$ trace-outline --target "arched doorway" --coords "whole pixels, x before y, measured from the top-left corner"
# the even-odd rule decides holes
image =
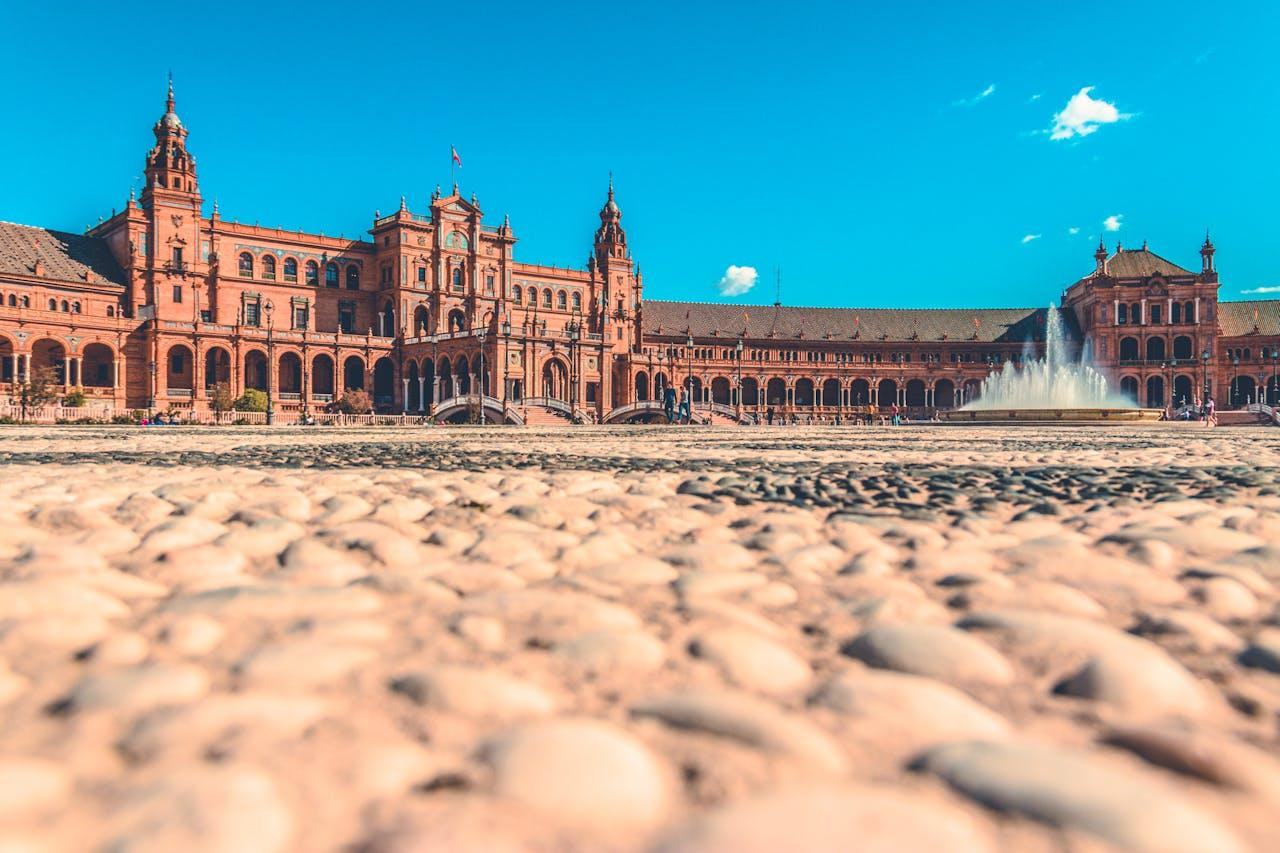
[[[649,398],[649,384],[647,374],[643,371],[638,371],[635,377],[635,397],[636,401],[647,401]]]
[[[728,405],[731,401],[731,387],[728,379],[724,377],[715,377],[711,383],[711,397],[713,403]]]
[[[951,380],[945,379],[940,379],[935,382],[934,387],[934,407],[941,409],[951,409],[956,407],[955,385]]]
[[[758,382],[755,378],[747,377],[742,379],[741,388],[741,405],[756,407],[759,403],[759,386]]]
[[[363,390],[365,386],[365,368],[364,361],[358,356],[350,356],[345,359],[343,367],[343,390]]]
[[[168,391],[185,391],[189,395],[194,387],[194,361],[192,351],[188,346],[179,344],[170,347],[166,354],[165,365],[165,386]]]
[[[1194,358],[1194,345],[1191,337],[1184,335],[1174,337],[1173,346],[1173,358],[1180,360],[1185,360]]]
[[[889,407],[895,404],[897,400],[897,385],[895,381],[886,378],[879,383],[877,395],[877,406]]]
[[[856,379],[852,384],[850,392],[851,396],[851,401],[854,406],[865,406],[874,404],[869,381],[864,379]]]
[[[328,354],[320,354],[313,359],[311,374],[312,380],[312,392],[314,396],[332,398],[334,394],[334,361]]]
[[[905,387],[906,405],[917,407],[922,407],[926,405],[925,385],[923,381],[918,379],[912,379],[907,382]]]
[[[30,360],[29,376],[35,377],[39,374],[47,375],[49,381],[56,384],[65,384],[65,366],[66,350],[60,342],[50,339],[43,339],[33,343]]]
[[[1163,378],[1159,376],[1151,376],[1147,378],[1146,387],[1146,406],[1150,408],[1163,408],[1165,405],[1165,383]]]
[[[451,397],[455,396],[453,384],[452,367],[450,360],[446,357],[441,360],[439,369],[440,383],[440,390],[439,395],[441,401],[450,399]]]
[[[793,394],[794,404],[799,407],[812,407],[815,401],[814,392],[814,383],[809,378],[800,378],[795,382]]]
[[[1149,361],[1161,361],[1165,359],[1166,355],[1166,343],[1164,337],[1149,337],[1146,342],[1146,359]]]
[[[86,345],[83,351],[81,385],[96,388],[113,388],[115,383],[114,376],[114,354],[109,346],[101,343],[91,343]]]
[[[206,390],[212,389],[221,384],[231,389],[231,357],[229,351],[221,347],[212,347],[206,351],[204,370],[204,381]]]
[[[1139,388],[1137,378],[1130,376],[1121,378],[1120,387],[1121,394],[1127,399],[1136,405],[1138,401]]]
[[[548,360],[544,365],[542,372],[542,396],[559,400],[567,400],[568,392],[568,375],[567,368],[563,362],[554,358]]]
[[[391,359],[385,356],[378,359],[374,364],[373,393],[375,405],[390,406],[394,405],[394,365]]]
[[[669,385],[669,381],[664,373],[658,372],[654,374],[653,385],[653,394],[654,400],[661,402],[664,400],[665,390]]]
[[[775,377],[768,380],[766,387],[766,403],[770,406],[781,406],[786,404],[786,388],[784,380],[778,377]]]
[[[268,367],[265,353],[259,350],[251,350],[244,355],[244,383],[246,389],[254,389],[266,392],[268,385]]]
[[[472,383],[471,379],[470,366],[465,356],[459,356],[455,364],[455,376],[456,394],[463,395],[471,393]]]
[[[384,303],[380,316],[380,335],[384,337],[394,337],[396,333],[394,305],[389,300]]]
[[[465,329],[465,315],[463,311],[455,309],[448,313],[448,329],[450,333],[460,332]]]
[[[1232,385],[1230,408],[1240,408],[1252,402],[1256,392],[1257,386],[1253,377],[1244,375],[1237,375]]]
[[[1194,383],[1191,377],[1184,375],[1179,375],[1174,378],[1173,388],[1174,390],[1174,406],[1179,407],[1193,403],[1193,393]]]
[[[696,376],[690,377],[686,376],[684,386],[689,389],[691,400],[695,403],[703,401],[703,386],[701,378]]]
[[[410,360],[405,364],[405,378],[407,382],[407,392],[405,404],[405,409],[416,412],[421,406],[421,395],[418,381],[419,377],[417,362]]]
[[[300,397],[302,386],[302,362],[300,356],[293,352],[285,352],[279,359],[278,364],[277,387],[281,395],[296,395]]]
[[[428,334],[430,329],[429,320],[429,311],[425,305],[419,304],[414,310],[412,334],[416,336]]]
[[[1119,360],[1122,362],[1134,362],[1139,360],[1139,346],[1137,338],[1131,337],[1126,337],[1121,339],[1119,347]]]
[[[825,406],[840,406],[844,404],[841,398],[841,389],[839,381],[833,378],[826,379],[822,386],[822,404]]]
[[[433,360],[428,358],[423,360],[422,371],[424,402],[423,408],[431,407],[436,402],[435,397],[435,368]]]

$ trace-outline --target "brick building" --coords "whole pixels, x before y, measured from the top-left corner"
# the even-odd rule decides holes
[[[145,188],[122,209],[81,235],[0,222],[0,394],[34,369],[50,368],[63,386],[124,409],[207,411],[214,386],[267,391],[281,420],[320,409],[348,389],[366,389],[380,410],[464,418],[481,398],[489,419],[518,422],[615,421],[653,418],[664,385],[691,383],[701,418],[724,421],[761,414],[768,406],[822,418],[859,406],[899,404],[922,411],[962,405],[992,368],[1034,354],[1044,343],[1047,309],[849,309],[743,306],[646,300],[610,184],[585,269],[567,269],[516,262],[512,224],[486,225],[477,198],[435,190],[427,210],[376,214],[366,239],[354,240],[225,221],[215,205],[207,218],[193,154],[170,92],[145,163]],[[1147,249],[1097,249],[1094,269],[1060,297],[1068,335],[1134,400],[1154,407],[1193,398],[1205,387],[1225,405],[1280,397],[1275,378],[1280,347],[1280,300],[1219,303],[1213,244],[1205,237],[1199,273],[1181,268]]]

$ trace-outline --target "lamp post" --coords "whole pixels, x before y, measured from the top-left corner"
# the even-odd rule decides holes
[[[694,399],[692,380],[693,354],[694,339],[692,338],[691,333],[687,334],[686,346],[688,354],[688,376],[687,383],[689,398],[689,422],[693,423]]]
[[[484,323],[477,331],[476,336],[479,344],[480,354],[479,395],[480,419],[480,425],[485,426],[484,400],[485,392],[485,381],[486,377],[484,359],[485,351],[484,347],[488,329],[488,319],[489,314],[487,314]]]
[[[1274,406],[1280,402],[1280,382],[1277,378],[1277,363],[1280,362],[1280,348],[1272,348],[1270,356],[1273,363],[1273,373],[1271,387],[1271,392],[1267,395],[1268,405]]]
[[[156,406],[158,366],[155,360],[149,361],[149,367],[151,378],[151,396],[149,408],[154,416]]]
[[[1173,372],[1174,362],[1168,359],[1164,361],[1163,366],[1166,378],[1165,398],[1170,409],[1172,409],[1174,404],[1172,383],[1173,381]]]
[[[263,307],[266,315],[267,325],[267,344],[268,348],[267,361],[267,371],[266,384],[267,402],[266,421],[268,425],[274,425],[274,402],[272,390],[272,376],[274,363],[273,348],[273,314],[274,308],[272,300],[267,300]]]
[[[576,360],[576,350],[582,334],[582,325],[580,316],[575,310],[573,317],[567,325],[567,329],[569,333],[570,349],[570,395],[571,423],[576,417],[576,403],[578,379],[578,374]]]
[[[1238,372],[1241,358],[1237,355],[1232,358],[1233,371],[1230,389],[1230,394],[1229,405],[1234,408],[1238,406]]]
[[[507,357],[506,353],[509,348],[509,341],[511,334],[511,326],[509,314],[504,317],[502,325],[502,332],[504,340],[503,345],[503,358],[502,362],[503,380],[503,406],[504,422],[506,415],[506,411],[508,404],[510,389],[510,379],[507,375]]]
[[[664,368],[665,350],[659,347],[656,355],[658,364],[658,375],[664,378],[663,396],[665,396],[665,377],[662,372]],[[664,403],[663,398],[659,396],[659,392],[656,383],[656,378],[655,376],[654,391],[654,397],[657,402]]]
[[[1207,348],[1202,351],[1201,357],[1202,363],[1202,375],[1203,401],[1207,404],[1210,391],[1208,376],[1208,366],[1211,355],[1210,350]]]
[[[736,410],[739,421],[741,420],[742,410],[742,368],[743,340],[739,338],[735,346],[737,373],[737,385]]]

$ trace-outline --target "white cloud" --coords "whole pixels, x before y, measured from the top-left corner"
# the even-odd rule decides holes
[[[1029,102],[1035,102],[1039,100],[1043,97],[1043,93],[1037,93],[1030,96]]]
[[[755,267],[730,265],[716,286],[721,296],[737,296],[747,293],[757,284],[758,274]]]
[[[1041,238],[1043,234],[1027,234],[1021,239],[1021,243],[1025,245]]]
[[[1255,288],[1242,290],[1241,294],[1263,294],[1280,293],[1280,286],[1261,286]]]
[[[1070,98],[1063,110],[1053,116],[1053,125],[1048,132],[1052,140],[1062,140],[1086,136],[1095,132],[1101,125],[1113,123],[1130,118],[1132,114],[1120,113],[1114,103],[1092,98],[1089,93],[1095,88],[1090,86],[1083,88]]]
[[[1068,228],[1068,234],[1073,236],[1079,234],[1081,229],[1078,227],[1073,226]]]
[[[1118,230],[1122,227],[1124,215],[1120,214],[1116,214],[1107,217],[1103,222],[1104,230],[1113,232]]]
[[[984,100],[989,97],[995,92],[996,88],[995,84],[990,84],[974,97],[954,101],[952,105],[956,107],[963,107],[972,106]]]

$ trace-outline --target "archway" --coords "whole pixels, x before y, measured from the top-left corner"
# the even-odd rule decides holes
[[[311,374],[313,395],[318,397],[325,396],[332,398],[335,386],[334,363],[332,358],[326,354],[320,354],[313,359]]]
[[[714,377],[711,383],[711,397],[713,403],[728,405],[731,401],[731,387],[728,379],[724,377]]]
[[[1121,378],[1120,385],[1120,390],[1122,395],[1136,405],[1138,402],[1138,395],[1139,391],[1137,378],[1130,376],[1126,376]]]
[[[795,383],[793,392],[794,404],[797,406],[802,406],[809,407],[813,406],[815,400],[814,393],[814,385],[813,381],[807,378],[800,378]]]
[[[1166,355],[1166,343],[1164,337],[1149,337],[1146,342],[1146,358],[1149,362],[1165,360]]]
[[[825,406],[842,406],[843,402],[841,398],[841,388],[840,383],[837,379],[829,378],[822,384],[822,404]]]
[[[380,335],[384,337],[394,337],[396,334],[395,315],[394,304],[389,300],[384,303],[380,316]]]
[[[428,358],[423,360],[421,374],[424,398],[424,404],[422,408],[427,408],[431,406],[436,402],[435,395],[435,367],[432,359]]]
[[[373,388],[374,401],[376,405],[391,406],[394,402],[394,365],[391,359],[385,356],[378,359],[374,365]]]
[[[465,316],[464,312],[458,309],[454,309],[448,313],[448,331],[451,333],[462,332],[465,328]]]
[[[1253,401],[1257,386],[1253,377],[1241,374],[1236,377],[1231,387],[1232,391],[1230,404],[1231,408],[1241,408]]]
[[[1126,337],[1121,339],[1119,347],[1119,360],[1122,362],[1133,362],[1139,360],[1139,347],[1137,338],[1131,337]]]
[[[410,360],[406,363],[404,377],[407,381],[407,391],[405,403],[405,409],[416,412],[421,406],[421,395],[419,387],[419,373],[417,363]]]
[[[279,358],[277,370],[277,388],[281,394],[300,395],[302,388],[302,362],[300,356],[293,352],[286,352]]]
[[[742,379],[741,388],[741,404],[745,406],[757,406],[759,403],[759,386],[758,382],[755,378],[747,377]]]
[[[33,343],[30,360],[29,375],[33,377],[42,372],[46,373],[54,384],[65,384],[65,366],[66,350],[60,342],[50,339],[43,339]]]
[[[766,387],[766,403],[770,406],[780,406],[786,404],[786,388],[784,380],[778,377],[775,377],[768,380]]]
[[[857,379],[852,383],[851,390],[851,401],[854,406],[865,406],[874,404],[869,381],[864,379]]]
[[[0,335],[0,381],[10,383],[15,382],[14,369],[14,360],[15,348],[13,342],[5,336]],[[11,305],[17,300],[11,293],[9,297]]]
[[[1190,336],[1182,335],[1174,338],[1173,345],[1173,358],[1180,360],[1190,359],[1194,358],[1194,347],[1192,338]]]
[[[1146,387],[1146,405],[1150,408],[1163,408],[1165,405],[1165,384],[1163,378],[1159,376],[1151,376],[1147,378]]]
[[[453,384],[452,367],[450,360],[446,357],[441,360],[439,370],[440,384],[439,400],[432,403],[450,399],[455,396]]]
[[[905,387],[906,405],[910,406],[921,407],[926,405],[925,383],[921,380],[917,379],[912,379],[907,382]]]
[[[87,387],[102,388],[114,388],[114,355],[110,347],[101,343],[91,343],[84,346],[80,384]]]
[[[470,366],[465,356],[459,356],[455,364],[455,375],[456,392],[459,396],[471,393],[472,383],[472,379],[470,371]]]
[[[343,390],[363,390],[365,386],[365,365],[363,359],[358,356],[350,356],[345,359],[343,366]]]
[[[212,347],[206,351],[204,370],[204,381],[206,390],[212,389],[220,384],[225,385],[230,391],[231,383],[231,357],[229,351],[221,347]]]
[[[879,383],[877,395],[877,405],[884,407],[888,407],[896,404],[897,390],[897,385],[895,381],[886,378]]]
[[[661,372],[657,372],[654,376],[653,383],[653,398],[657,401],[663,401],[666,389],[670,384],[665,374]]]
[[[265,353],[259,350],[251,350],[244,355],[244,384],[246,389],[254,389],[266,392],[268,385],[268,367]]]
[[[1272,376],[1267,379],[1266,384],[1266,404],[1274,407],[1280,404],[1280,377]]]
[[[429,321],[429,312],[425,305],[420,304],[414,309],[412,334],[416,336],[427,334],[430,328]]]
[[[548,360],[544,365],[542,373],[542,396],[559,400],[566,400],[568,389],[568,376],[567,369],[563,362],[554,358]]]
[[[635,377],[635,401],[647,401],[649,398],[649,384],[647,374],[643,371],[638,371]]]
[[[192,350],[185,345],[179,344],[170,347],[166,354],[165,365],[165,388],[170,391],[185,391],[189,393],[194,387],[194,367]]]
[[[1174,390],[1174,405],[1179,407],[1193,403],[1193,394],[1194,382],[1191,377],[1184,375],[1179,375],[1174,378],[1173,388]]]
[[[956,407],[955,385],[951,380],[945,379],[940,379],[935,382],[934,387],[934,407],[941,409],[951,409]]]
[[[703,401],[703,386],[701,378],[696,376],[690,378],[686,376],[685,381],[685,387],[689,388],[691,400],[695,403]]]

